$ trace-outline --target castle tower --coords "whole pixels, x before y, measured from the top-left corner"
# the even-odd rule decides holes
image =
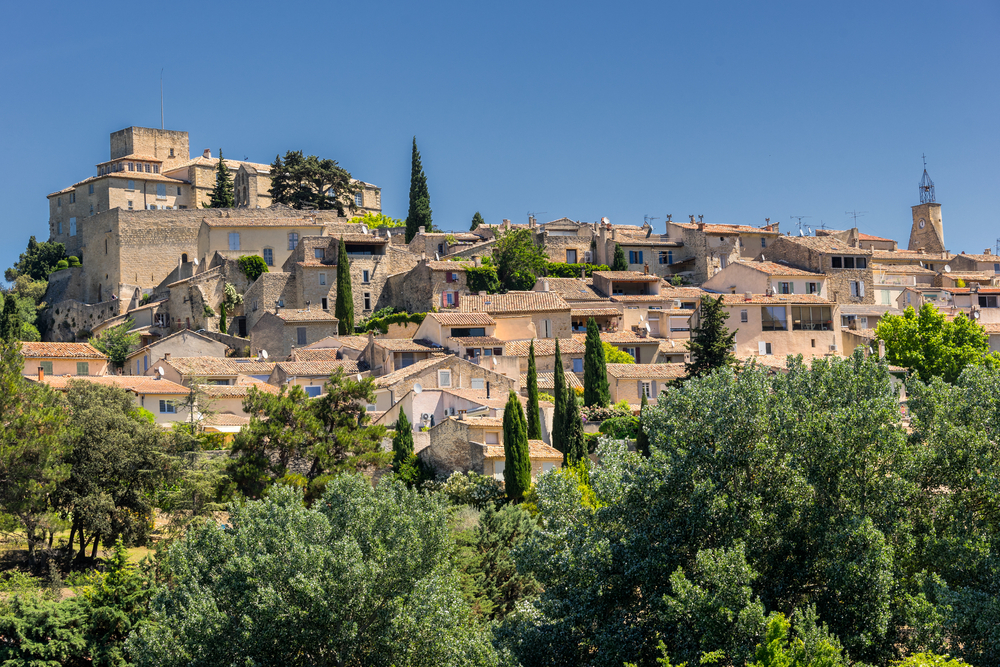
[[[929,253],[940,253],[946,250],[943,238],[943,226],[941,212],[941,205],[935,201],[935,194],[934,185],[927,172],[926,161],[922,178],[919,185],[920,204],[912,207],[912,216],[913,220],[909,240],[908,249],[912,251],[922,248]]]

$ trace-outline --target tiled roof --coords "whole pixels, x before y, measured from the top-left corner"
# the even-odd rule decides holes
[[[915,274],[936,275],[938,272],[913,264],[906,264],[890,265],[875,263],[871,263],[870,268],[874,271],[882,271],[888,273],[904,273]]]
[[[468,417],[463,421],[466,423],[472,428],[479,427],[503,427],[503,417],[482,417],[474,416],[472,417]],[[449,419],[460,421],[457,417],[449,417]]]
[[[440,271],[450,271],[452,272],[465,271],[474,264],[470,261],[441,261],[433,260],[431,261],[427,261],[427,265],[431,270]]]
[[[239,375],[236,379],[236,384],[232,385],[201,385],[201,389],[203,393],[212,398],[245,398],[249,393],[249,389],[252,387],[264,392],[272,394],[277,394],[280,390],[273,385],[251,377],[243,375]]]
[[[388,387],[415,375],[418,375],[434,367],[448,358],[444,355],[441,355],[418,361],[406,367],[394,371],[381,377],[375,378],[374,383],[376,387]]]
[[[780,233],[776,230],[768,230],[746,225],[720,224],[704,223],[704,232],[711,234],[749,233],[775,235]],[[673,223],[683,228],[690,230],[698,230],[701,223]]]
[[[945,274],[945,275],[953,279],[974,280],[974,281],[990,283],[993,279],[998,277],[998,275],[991,271],[952,271]]]
[[[21,355],[26,358],[64,358],[87,359],[108,359],[105,355],[88,343],[66,343],[44,342],[21,342]]]
[[[620,282],[657,282],[662,279],[658,276],[637,271],[594,271],[592,275],[598,277]]]
[[[967,294],[971,292],[971,288],[969,287],[961,288],[953,287],[951,288],[928,288],[928,291],[938,291],[949,292],[953,294]],[[978,290],[977,294],[987,294],[991,295],[1000,294],[1000,288],[986,287],[981,286]]]
[[[876,236],[864,233],[859,233],[858,236],[859,240],[866,241],[875,241],[894,242],[894,240]]]
[[[144,354],[152,348],[163,342],[174,338],[183,334],[193,335],[206,341],[217,342],[213,339],[189,329],[181,329],[181,330],[158,339],[145,346],[134,351],[127,355],[127,359],[131,359],[137,356]]]
[[[531,339],[520,340],[506,341],[504,345],[505,356],[528,357]],[[583,337],[578,338],[567,338],[559,339],[560,351],[561,355],[575,355],[584,353],[585,349]],[[554,355],[555,339],[534,339],[536,356],[547,356]]]
[[[618,308],[610,307],[603,308],[571,308],[571,316],[576,317],[591,317],[614,316],[623,314]]]
[[[187,168],[193,166],[201,166],[215,169],[218,165],[219,157],[213,157],[207,158],[202,154],[186,162],[171,168],[166,171],[171,172]],[[235,173],[241,165],[245,164],[253,167],[256,169],[270,172],[270,165],[245,161],[241,161],[223,158],[223,161],[231,172]]]
[[[251,418],[226,412],[210,415],[204,418],[201,423],[202,427],[221,426],[243,426],[250,423]]]
[[[879,316],[887,314],[902,315],[901,311],[892,305],[874,304],[842,304],[839,309],[841,315],[875,315]]]
[[[600,337],[603,342],[616,345],[627,344],[659,344],[660,339],[647,336],[641,338],[636,332],[630,331],[622,331],[618,332],[601,333]]]
[[[541,390],[554,390],[554,371],[537,371],[537,387]],[[577,377],[575,373],[567,372],[564,375],[567,386],[574,388],[578,387],[582,388],[584,386]],[[527,372],[520,374],[521,387],[527,387]]]
[[[969,259],[980,262],[990,262],[995,263],[1000,262],[1000,255],[991,253],[989,254],[967,254],[963,252],[955,256]]]
[[[342,238],[345,243],[355,243],[376,244],[383,245],[388,243],[388,239],[370,234],[350,233],[336,234],[331,232],[330,236],[336,239]]]
[[[665,281],[661,285],[660,292],[660,296],[671,299],[683,299],[688,300],[692,299],[697,300],[703,295],[708,293],[698,287],[682,286],[674,286]]]
[[[822,277],[824,274],[807,271],[789,266],[781,263],[768,261],[754,261],[750,262],[742,261],[737,262],[733,262],[733,264],[743,265],[768,275],[787,276],[813,276]]]
[[[529,459],[555,459],[562,460],[563,456],[561,452],[550,446],[545,444],[542,440],[532,439],[528,439],[529,451]]]
[[[904,261],[908,261],[917,260],[927,262],[936,262],[947,261],[954,257],[954,254],[948,253],[946,257],[942,257],[941,253],[931,253],[906,250],[886,251],[888,250],[873,250],[872,255],[874,260],[885,261],[899,260]]]
[[[508,393],[504,391],[491,390],[491,398],[487,398],[485,389],[453,389],[439,389],[443,392],[490,408],[499,410],[503,409],[507,402],[508,398]],[[526,397],[517,395],[523,406],[527,401]]]
[[[203,376],[207,377],[228,376],[234,377],[241,374],[252,375],[270,375],[275,365],[275,362],[263,362],[250,358],[245,359],[212,357],[172,357],[168,360],[158,360],[156,364],[167,364],[186,377],[196,377]]]
[[[532,292],[511,292],[504,294],[480,295],[471,295],[461,298],[459,308],[459,312],[486,312],[495,316],[511,314],[515,315],[548,312],[569,311],[570,307],[558,294],[551,292]]]
[[[374,345],[388,351],[401,352],[406,352],[410,351],[417,352],[428,352],[443,349],[439,347],[435,348],[429,342],[422,340],[417,340],[406,338],[402,339],[390,338],[374,338]]]
[[[480,326],[495,325],[496,321],[488,313],[432,312],[426,315],[435,320],[440,324],[444,326]]]
[[[617,235],[616,241],[625,248],[632,246],[647,247],[670,247],[677,248],[685,246],[681,240],[669,240],[658,234],[654,234],[647,237],[643,234],[633,234],[621,233]]]
[[[681,363],[635,364],[610,363],[606,365],[608,375],[614,378],[622,380],[633,379],[637,380],[652,379],[673,379],[686,377],[685,364]]]
[[[339,360],[314,360],[287,362],[278,362],[275,367],[281,369],[287,376],[329,376],[338,369],[342,368],[346,374],[354,374],[359,372],[358,361],[347,359]]]
[[[310,218],[266,217],[241,217],[203,218],[204,223],[210,227],[316,227],[316,237],[321,235],[327,223]]]
[[[110,376],[53,376],[45,378],[45,383],[55,390],[68,390],[69,382],[79,380],[109,386],[116,386],[138,394],[152,394],[185,395],[189,394],[190,390],[182,385],[163,379],[158,380],[153,377],[143,376],[123,376],[114,375]]]
[[[482,336],[478,337],[450,337],[449,340],[455,344],[464,347],[481,347],[485,346],[494,347],[499,347],[504,345],[504,341],[491,336]]]
[[[666,297],[661,294],[659,295],[634,295],[624,294],[622,295],[613,295],[609,298],[612,302],[621,303],[663,302],[674,299],[671,297]]]
[[[291,360],[296,362],[305,361],[315,361],[332,360],[336,359],[339,352],[339,348],[324,348],[314,349],[294,348],[291,354]]]
[[[338,321],[336,317],[330,312],[317,308],[308,310],[286,309],[278,309],[276,313],[271,313],[286,322],[315,322],[320,321],[333,323]]]
[[[833,302],[814,294],[776,294],[769,296],[762,294],[758,294],[752,295],[750,300],[747,300],[743,294],[722,294],[723,304],[728,305],[751,304],[820,304],[829,305]]]
[[[1000,323],[988,323],[981,325],[987,333],[993,335],[1000,334]]]
[[[543,281],[548,281],[550,291],[559,294],[565,301],[605,301],[606,299],[595,292],[592,286],[592,280],[589,285],[579,278],[550,278],[540,279]]]
[[[368,336],[362,335],[338,336],[328,336],[321,339],[304,347],[293,350],[293,355],[297,352],[319,350],[336,349],[342,346],[350,349],[359,350],[364,350],[368,344]]]
[[[844,254],[857,256],[872,255],[873,250],[853,247],[846,242],[831,236],[783,236],[780,240],[803,246],[812,250],[823,253]],[[762,251],[766,253],[766,249]]]

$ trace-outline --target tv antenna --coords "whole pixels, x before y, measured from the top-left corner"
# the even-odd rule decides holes
[[[856,211],[851,211],[844,213],[854,219],[854,227],[857,228],[857,217],[863,217],[868,211]]]
[[[812,217],[810,216],[797,216],[793,215],[789,217],[791,218],[789,219],[797,219],[798,221],[797,226],[800,232],[801,230],[802,232],[803,225],[802,220],[805,219]]]
[[[651,227],[653,222],[654,221],[660,218],[647,215],[644,215],[644,223],[648,223]]]
[[[537,216],[542,214],[546,214],[548,213],[544,211],[540,212],[532,212],[531,211],[527,212],[528,217],[530,218],[534,217],[537,223]]]
[[[995,254],[1000,255],[1000,238],[997,238],[996,243],[995,250]]]

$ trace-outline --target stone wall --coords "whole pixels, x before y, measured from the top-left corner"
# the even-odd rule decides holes
[[[456,470],[465,471],[472,469],[473,465],[470,448],[470,430],[467,422],[455,419],[447,419],[429,431],[430,439],[430,445],[420,451],[418,455],[440,475],[447,475]]]
[[[247,330],[250,331],[264,314],[269,312],[273,313],[276,301],[282,301],[286,307],[298,307],[297,302],[298,295],[295,275],[286,273],[264,273],[245,292],[243,306],[247,321]]]

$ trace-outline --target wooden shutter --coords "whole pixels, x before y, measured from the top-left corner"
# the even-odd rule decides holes
[[[763,341],[759,341],[758,344],[758,351],[759,355],[765,355],[766,353],[766,343]]]

